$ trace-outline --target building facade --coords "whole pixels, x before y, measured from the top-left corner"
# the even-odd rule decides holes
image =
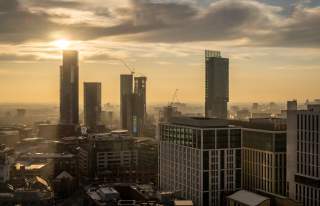
[[[101,83],[95,82],[85,82],[84,85],[84,121],[86,126],[90,129],[95,130],[100,123],[101,125]]]
[[[288,137],[287,146],[287,151],[288,155],[287,162],[287,170],[288,192],[289,197],[297,201],[302,202],[304,206],[316,206],[320,205],[320,132],[319,130],[320,126],[320,105],[308,105],[307,110],[298,110],[292,107],[288,108],[287,115],[287,133]]]
[[[63,53],[63,57],[62,66],[60,66],[60,123],[63,124],[75,124],[75,125],[79,124],[79,93],[78,95],[79,89],[79,76],[78,55],[78,51],[66,50]]]
[[[205,116],[213,118],[222,118],[226,119],[228,114],[227,111],[227,104],[229,100],[229,59],[225,58],[222,58],[220,52],[206,50],[205,53],[205,112]]]
[[[88,143],[82,145],[79,152],[79,163],[80,175],[88,179],[96,179],[103,180],[106,182],[135,182],[136,178],[136,171],[138,160],[138,152],[135,147],[135,141],[132,137],[128,136],[127,131],[114,131],[110,133],[100,134],[95,134],[89,137]]]
[[[244,122],[238,121],[237,127],[238,126],[244,127],[242,129],[242,188],[248,190],[260,193],[281,196],[286,196],[286,129],[285,122],[278,119],[271,119],[267,118],[265,119],[257,119],[256,121],[252,120],[249,122]]]
[[[161,191],[168,191],[175,192],[185,199],[190,199],[198,206],[207,206],[225,205],[225,196],[228,194],[241,188],[241,129],[237,127],[230,127],[225,119],[219,119],[181,117],[176,117],[165,123],[160,123],[159,171],[159,186]]]
[[[132,132],[133,124],[133,75],[131,74],[122,74],[120,77],[120,118],[121,128],[127,130],[131,133]]]
[[[141,136],[145,135],[143,133],[145,124],[146,112],[146,86],[147,78],[143,76],[141,77],[135,77],[134,80],[134,101],[133,120],[133,135],[136,136]]]

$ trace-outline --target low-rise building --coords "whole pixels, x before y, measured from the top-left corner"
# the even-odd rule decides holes
[[[87,144],[82,144],[79,153],[79,168],[81,177],[85,179],[102,179],[107,182],[136,182],[136,173],[138,153],[135,146],[135,139],[128,135],[127,130],[120,130],[116,131],[112,131],[111,133],[95,134],[89,136]]]
[[[227,198],[227,206],[269,206],[271,205],[270,200],[270,198],[266,197],[244,190],[240,190],[231,195],[230,194]]]

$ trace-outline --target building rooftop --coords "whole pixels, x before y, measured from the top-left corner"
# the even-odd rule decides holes
[[[307,107],[307,108],[309,111],[320,112],[320,104],[309,104]]]
[[[245,128],[256,129],[274,131],[286,131],[286,119],[280,118],[252,118],[248,121],[236,120],[228,120],[229,124],[242,127]]]
[[[255,193],[250,192],[246,190],[241,190],[237,192],[236,192],[233,194],[228,196],[227,198],[235,201],[242,204],[249,206],[257,206],[264,202],[265,201],[270,199],[270,198],[259,195]]]
[[[193,202],[190,200],[175,200],[174,203],[175,206],[193,206]]]
[[[68,158],[72,158],[76,156],[70,153],[38,153],[30,152],[28,153],[22,154],[20,157],[23,159],[55,159]]]
[[[224,127],[229,127],[228,122],[226,119],[211,118],[197,117],[187,117],[183,116],[185,117],[174,117],[169,120],[169,123],[173,124],[180,125],[195,127],[207,128]]]

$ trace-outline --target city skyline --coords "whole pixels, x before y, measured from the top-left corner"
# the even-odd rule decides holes
[[[104,86],[102,92],[102,102],[119,103],[120,98],[119,93],[119,74],[130,73],[118,59],[124,59],[138,72],[148,77],[149,83],[147,90],[149,103],[167,103],[175,89],[179,89],[179,100],[183,102],[201,103],[204,99],[204,77],[204,63],[203,51],[206,49],[222,51],[225,57],[230,59],[230,102],[257,102],[280,101],[284,102],[288,99],[309,100],[318,98],[317,84],[320,73],[320,60],[318,26],[320,11],[318,1],[273,1],[269,0],[259,1],[249,0],[233,1],[229,0],[219,1],[166,1],[161,3],[157,1],[126,1],[118,7],[114,1],[109,1],[102,6],[100,1],[58,1],[52,0],[44,2],[35,0],[1,0],[1,15],[0,62],[0,87],[1,103],[59,103],[59,66],[61,62],[61,48],[56,47],[64,43],[61,39],[70,40],[69,49],[79,50],[80,56],[79,78],[80,86],[79,94],[83,93],[83,81],[100,81]],[[32,22],[32,27],[20,33],[24,21]],[[188,32],[188,35],[175,35],[177,31]],[[192,22],[200,28],[191,30]],[[215,17],[219,17],[221,22],[214,21]],[[13,29],[10,23],[20,27]],[[162,8],[157,11],[152,11],[157,7]],[[83,102],[82,95],[78,101]],[[184,20],[191,25],[185,25]]]

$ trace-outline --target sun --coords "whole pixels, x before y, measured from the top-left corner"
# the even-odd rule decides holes
[[[55,40],[53,43],[56,47],[63,50],[63,49],[67,49],[70,45],[70,41],[69,41],[65,39],[58,39],[59,40]]]

